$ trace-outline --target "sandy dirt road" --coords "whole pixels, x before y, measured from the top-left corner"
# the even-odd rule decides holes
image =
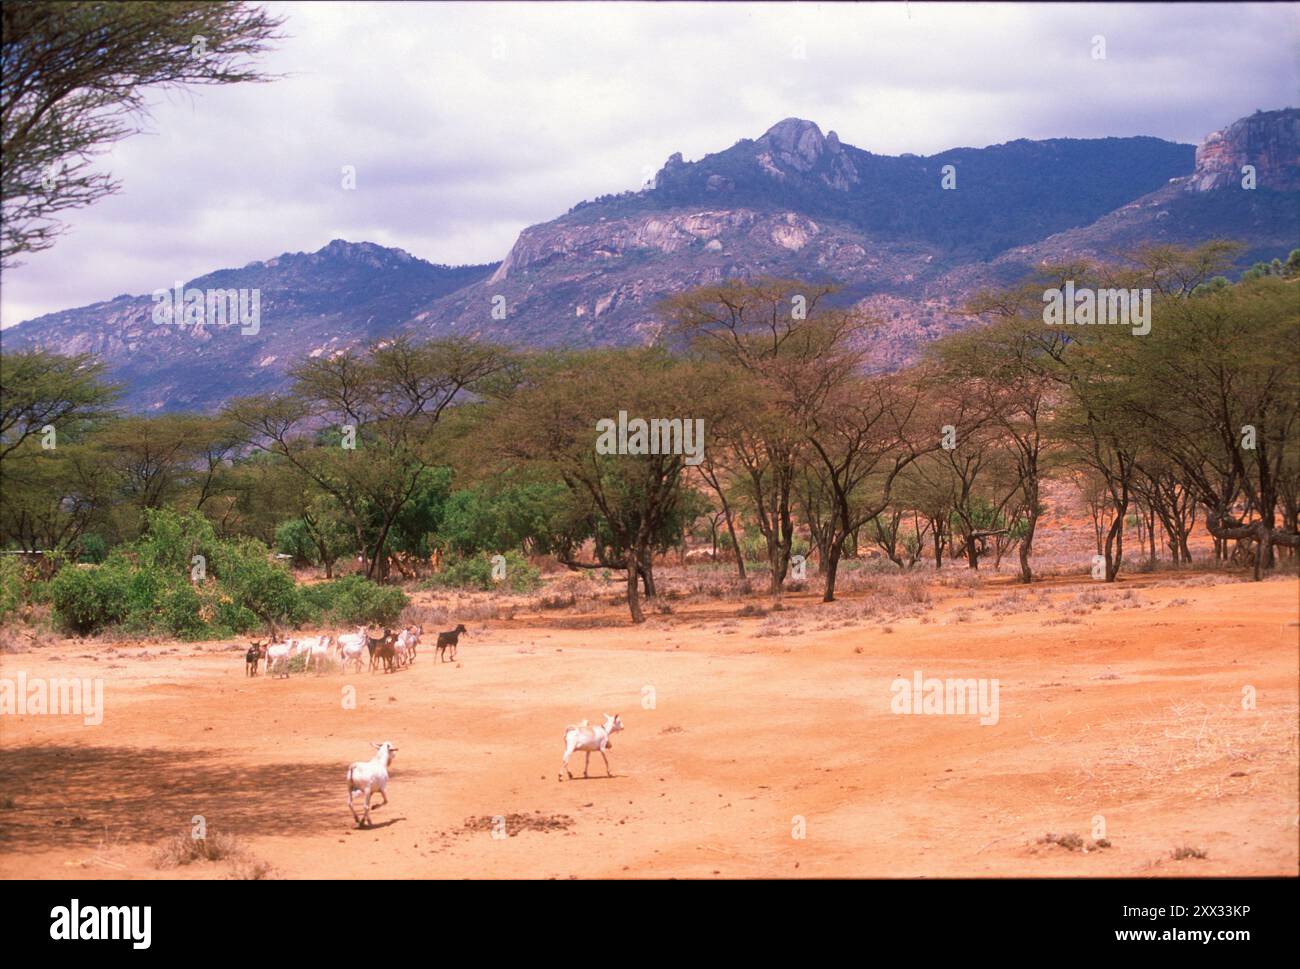
[[[160,870],[153,859],[159,843],[189,831],[195,814],[288,878],[840,877],[1297,875],[1299,606],[1295,580],[1174,587],[1133,578],[1140,608],[1103,607],[1056,625],[1057,609],[957,618],[954,609],[1009,592],[995,583],[970,598],[937,600],[926,623],[917,618],[759,637],[760,620],[735,618],[735,603],[682,608],[641,628],[570,629],[558,615],[472,625],[456,663],[437,664],[428,644],[413,667],[399,672],[244,678],[242,654],[180,644],[116,650],[74,642],[0,658],[3,676],[104,678],[104,723],[86,727],[77,716],[0,717],[0,877],[229,878],[221,861]],[[926,677],[981,677],[999,680],[999,722],[981,727],[976,716],[910,716],[891,713],[891,683],[919,671]],[[369,756],[371,740],[397,744],[387,807],[376,812],[374,829],[357,830],[346,808],[346,764]],[[610,752],[615,778],[593,757],[590,780],[557,781],[565,724],[620,712],[626,724]],[[1109,839],[1110,848],[1082,852],[1037,842],[1047,832]],[[821,604],[803,595],[789,599],[790,615],[816,620]],[[1057,584],[1052,600],[1063,604],[1079,591],[1079,582]],[[1169,852],[1186,844],[1208,856],[1174,861]],[[495,817],[506,817],[506,837],[492,836]],[[1243,690],[1254,692],[1255,709],[1243,709]]]

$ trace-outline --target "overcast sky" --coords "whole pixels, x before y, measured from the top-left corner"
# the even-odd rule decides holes
[[[399,247],[430,261],[454,264],[500,260],[523,227],[557,217],[579,200],[639,187],[675,150],[692,160],[761,133],[782,117],[804,117],[869,152],[925,154],[1022,138],[1152,135],[1191,144],[1249,112],[1295,105],[1300,82],[1300,5],[668,4],[343,3],[271,3],[289,37],[261,65],[285,78],[266,84],[202,89],[159,96],[146,132],[122,141],[102,161],[124,184],[120,194],[71,216],[69,233],[2,279],[0,317],[5,326],[43,313],[170,286],[173,281],[294,251],[314,251],[335,237]],[[356,168],[356,190],[341,188],[343,165]],[[1097,35],[1105,38],[1105,60],[1092,57]]]

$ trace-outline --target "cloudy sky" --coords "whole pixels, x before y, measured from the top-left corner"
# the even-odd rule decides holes
[[[4,275],[0,296],[2,325],[128,293],[141,294],[218,268],[239,266],[288,251],[314,251],[335,237],[399,247],[430,261],[454,264],[502,259],[523,227],[559,216],[578,200],[638,187],[676,150],[690,160],[761,133],[782,117],[803,116],[869,152],[920,154],[1027,138],[1151,135],[1188,143],[1253,111],[1296,105],[1300,88],[1300,5],[1054,5],[938,4],[346,3],[269,3],[285,20],[286,39],[261,65],[284,78],[270,83],[160,94],[145,132],[119,143],[102,161],[124,184],[120,194],[73,215],[60,242]],[[356,190],[342,189],[344,165],[356,166]],[[1105,38],[1105,59],[1093,58],[1097,36]]]

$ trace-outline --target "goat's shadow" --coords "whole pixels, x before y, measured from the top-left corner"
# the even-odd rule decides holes
[[[391,818],[384,821],[376,823],[372,821],[369,825],[363,827],[355,825],[350,829],[354,831],[368,831],[386,828],[395,824],[398,822],[408,820],[403,816]]]

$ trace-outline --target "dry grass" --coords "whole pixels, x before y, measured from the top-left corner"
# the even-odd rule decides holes
[[[162,871],[199,862],[233,860],[243,856],[244,850],[235,837],[222,833],[214,833],[208,837],[195,838],[188,834],[177,835],[156,850],[154,856],[154,866]]]
[[[562,814],[549,815],[536,811],[531,814],[512,813],[502,816],[492,816],[488,815],[466,818],[463,827],[464,832],[501,832],[510,837],[514,837],[524,831],[538,831],[544,833],[554,831],[566,831],[574,825],[575,821],[571,816]]]
[[[1043,844],[1053,844],[1067,849],[1073,851],[1082,849],[1084,845],[1084,839],[1077,834],[1073,833],[1058,835],[1049,832],[1039,839],[1038,843]]]
[[[1253,788],[1253,767],[1273,767],[1294,761],[1300,741],[1299,710],[1294,703],[1246,710],[1233,703],[1212,706],[1200,701],[1187,701],[1173,705],[1160,714],[1108,730],[1114,737],[1100,758],[1079,769],[1076,784],[1093,796],[1122,797],[1155,787],[1177,787],[1192,797],[1214,799]]]
[[[236,860],[231,863],[230,880],[266,880],[270,878],[274,868],[270,863],[259,860]]]
[[[154,867],[160,870],[169,870],[194,864],[226,861],[228,867],[226,878],[233,880],[264,880],[271,877],[274,868],[269,862],[250,856],[243,844],[235,837],[224,833],[210,833],[206,838],[195,838],[190,835],[178,835],[155,849],[153,857]]]
[[[1076,851],[1086,853],[1111,847],[1112,843],[1108,839],[1086,840],[1078,834],[1070,833],[1059,835],[1048,832],[1042,837],[1038,839],[1037,844],[1061,847],[1069,851]]]

